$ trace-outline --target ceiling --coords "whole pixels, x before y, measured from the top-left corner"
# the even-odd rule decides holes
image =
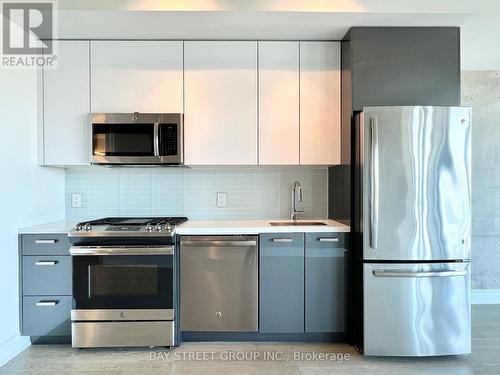
[[[430,0],[411,1],[399,0],[339,0],[335,1],[319,0],[174,0],[167,1],[154,0],[58,0],[58,34],[60,38],[106,38],[129,39],[157,38],[164,39],[239,39],[332,40],[341,39],[350,26],[460,26],[462,30],[462,69],[500,69],[500,50],[497,46],[500,39],[500,0],[444,0],[440,1]]]

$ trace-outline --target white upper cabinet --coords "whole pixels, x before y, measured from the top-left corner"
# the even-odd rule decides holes
[[[319,165],[332,165],[340,163],[340,116],[341,112],[340,101],[340,42],[300,42],[300,164]]]
[[[58,41],[56,48],[58,57],[57,68],[43,70],[42,91],[43,95],[39,96],[39,108],[43,110],[39,114],[40,164],[60,166],[89,164],[89,113],[90,109],[89,76],[89,41]]]
[[[184,45],[185,81],[185,161],[187,165],[257,165],[257,42],[235,41],[188,41]]]
[[[183,113],[183,41],[91,41],[91,84],[92,91],[91,106],[92,112],[123,112],[127,113],[134,112],[177,113]]]
[[[264,165],[299,165],[299,42],[259,42],[259,164]]]

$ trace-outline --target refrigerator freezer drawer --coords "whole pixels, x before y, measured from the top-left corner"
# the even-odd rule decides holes
[[[364,264],[364,354],[379,356],[432,356],[466,354],[471,352],[470,278],[470,262],[457,263],[380,264],[374,263]]]

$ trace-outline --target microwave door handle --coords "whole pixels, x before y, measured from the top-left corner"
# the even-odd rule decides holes
[[[158,157],[160,156],[159,147],[160,140],[159,139],[159,123],[154,123],[154,156]]]

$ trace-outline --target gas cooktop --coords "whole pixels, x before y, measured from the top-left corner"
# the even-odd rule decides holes
[[[175,226],[185,222],[189,219],[185,217],[108,217],[95,220],[80,222],[75,227],[69,234],[70,237],[105,236],[116,236],[120,235],[131,236],[156,235],[169,236],[173,236],[174,232]]]

